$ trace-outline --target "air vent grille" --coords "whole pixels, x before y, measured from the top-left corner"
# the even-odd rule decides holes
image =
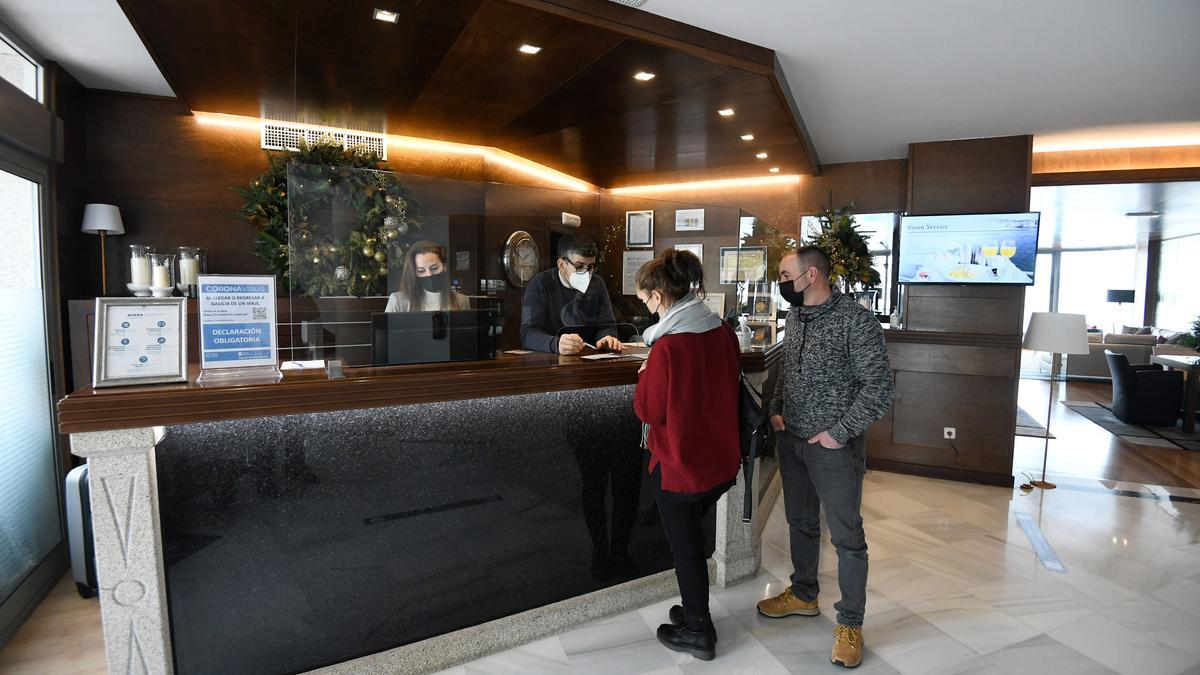
[[[268,121],[261,124],[261,148],[271,150],[298,150],[301,137],[308,144],[314,144],[324,139],[329,139],[347,149],[361,149],[374,152],[382,159],[387,159],[387,145],[385,136],[380,134],[325,128]]]

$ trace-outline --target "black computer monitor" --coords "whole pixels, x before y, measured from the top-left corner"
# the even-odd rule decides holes
[[[373,336],[372,341],[373,365],[393,365],[496,359],[496,346],[500,332],[500,313],[496,308],[471,310],[376,313],[372,315]]]

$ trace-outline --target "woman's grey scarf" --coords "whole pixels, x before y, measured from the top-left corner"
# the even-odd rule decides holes
[[[648,328],[642,336],[646,345],[650,346],[663,336],[682,333],[705,333],[720,326],[723,321],[693,294],[689,294],[670,307],[665,315],[654,325]],[[641,447],[648,449],[648,439],[649,425],[643,422]]]

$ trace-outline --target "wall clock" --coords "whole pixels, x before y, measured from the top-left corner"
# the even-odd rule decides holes
[[[525,231],[518,230],[512,233],[505,244],[502,259],[504,270],[510,283],[515,287],[524,288],[531,277],[539,271],[540,259],[537,244],[531,235]]]

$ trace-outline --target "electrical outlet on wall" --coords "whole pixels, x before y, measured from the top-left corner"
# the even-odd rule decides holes
[[[952,440],[956,439],[956,427],[944,427],[943,435],[944,439]]]

